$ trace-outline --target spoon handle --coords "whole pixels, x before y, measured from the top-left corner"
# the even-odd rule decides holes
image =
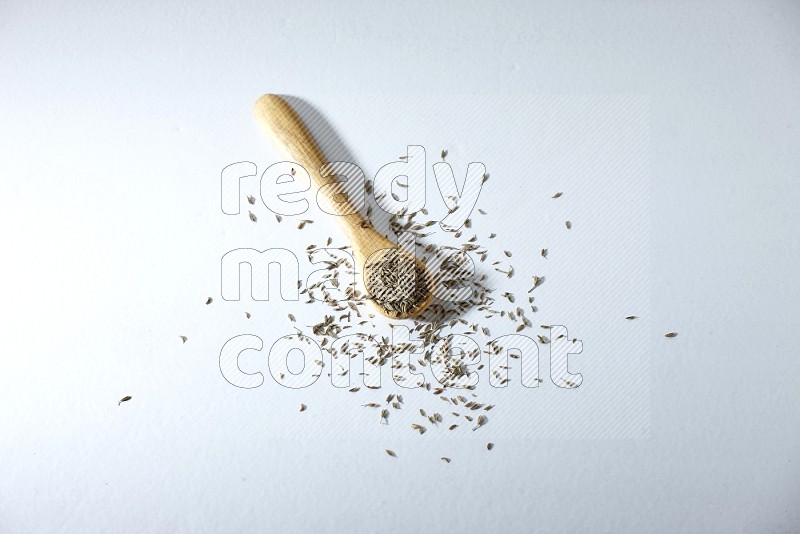
[[[258,123],[282,154],[300,165],[307,171],[318,188],[331,184],[334,180],[322,176],[320,170],[327,162],[321,150],[303,122],[288,102],[278,95],[266,94],[259,98],[254,107],[254,113]],[[364,260],[377,250],[387,248],[395,248],[394,244],[377,232],[370,226],[363,224],[364,220],[359,212],[345,195],[343,187],[333,186],[323,190],[333,206],[336,206],[341,214],[342,225],[347,233],[354,251],[362,264]]]

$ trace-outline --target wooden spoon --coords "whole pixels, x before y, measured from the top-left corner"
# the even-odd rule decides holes
[[[374,229],[371,224],[350,202],[341,183],[322,177],[320,170],[328,163],[317,143],[292,107],[280,95],[266,94],[258,99],[254,107],[255,118],[260,126],[284,156],[300,165],[307,171],[318,188],[334,183],[324,190],[332,204],[339,210],[339,219],[353,250],[357,268],[362,267],[363,276],[369,299],[380,313],[389,317],[401,319],[413,317],[422,312],[432,301],[431,277],[424,265]]]

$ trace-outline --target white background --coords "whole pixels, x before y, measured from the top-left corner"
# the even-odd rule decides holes
[[[667,2],[363,4],[187,3],[130,4],[6,2],[0,6],[0,223],[3,252],[0,282],[0,532],[279,532],[550,531],[589,532],[792,532],[800,529],[797,321],[798,222],[800,7],[790,2],[679,3]],[[549,268],[541,322],[577,323],[586,346],[577,366],[590,386],[593,366],[614,356],[598,349],[599,333],[623,344],[630,327],[646,341],[648,429],[640,436],[503,436],[502,428],[534,420],[537,393],[552,401],[555,387],[501,402],[483,437],[412,436],[404,419],[382,429],[354,398],[321,386],[299,395],[270,384],[252,391],[236,390],[221,377],[216,356],[224,339],[250,330],[268,342],[290,331],[283,309],[272,303],[225,303],[219,296],[219,256],[240,245],[262,248],[299,236],[261,211],[258,224],[219,211],[219,173],[226,164],[248,159],[263,169],[278,158],[252,120],[251,103],[265,91],[294,95],[318,108],[368,175],[399,155],[405,143],[423,143],[432,159],[444,147],[458,176],[470,160],[485,161],[492,177],[480,203],[489,213],[480,231],[497,231],[515,254],[518,272]],[[565,172],[527,172],[568,160],[573,141],[555,143],[555,160],[536,152],[548,143],[534,105],[547,95],[631,96],[648,102],[647,183],[631,182],[609,170]],[[627,214],[647,235],[618,264],[650,266],[635,276],[580,253],[604,224],[618,231]],[[601,194],[646,186],[627,207],[609,206]],[[337,231],[318,221],[302,236],[302,244]],[[630,132],[621,120],[587,140]],[[631,312],[643,316],[636,324],[618,320]],[[552,249],[548,265],[537,254],[542,246]],[[576,222],[569,235],[561,226],[566,217]]]

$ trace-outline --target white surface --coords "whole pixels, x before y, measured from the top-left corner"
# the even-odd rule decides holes
[[[2,209],[0,433],[0,532],[249,532],[550,531],[591,532],[790,532],[800,530],[797,407],[800,373],[794,336],[798,319],[798,154],[800,9],[793,3],[653,3],[439,4],[295,6],[289,11],[275,3],[136,6],[7,2],[0,6],[0,165]],[[533,141],[528,152],[513,153],[537,132],[510,103],[543,95],[641,95],[649,108],[649,274],[649,307],[635,327],[648,334],[648,436],[636,439],[502,438],[490,454],[481,439],[421,439],[392,424],[387,436],[346,396],[316,387],[304,420],[295,411],[302,397],[274,387],[239,391],[223,380],[217,363],[221,341],[244,331],[244,309],[266,342],[287,332],[269,322],[287,311],[264,303],[202,303],[219,289],[219,257],[229,249],[288,239],[263,215],[257,224],[219,212],[219,173],[226,164],[249,159],[262,169],[276,158],[251,118],[252,101],[266,91],[303,97],[325,115],[369,176],[410,141],[424,144],[431,158],[447,147],[457,175],[471,159],[485,160],[492,175],[486,197],[492,225],[529,264],[542,245],[512,229],[521,224],[560,224],[565,213],[528,211],[527,195],[543,209],[570,209],[575,240],[588,238],[580,223],[608,221],[586,176],[529,176],[524,170],[546,161]],[[570,323],[612,312],[573,307],[555,282],[562,276],[589,286],[597,265],[590,260],[551,266],[552,300],[540,309]],[[477,94],[499,123],[484,129],[457,115]],[[577,365],[590,385],[589,358],[609,358],[595,349],[597,336],[582,336],[586,345]],[[559,231],[549,246],[553,263],[561,252],[579,257]],[[608,302],[627,316],[626,291],[608,291]],[[556,190],[565,190],[561,205],[544,202]],[[623,323],[604,331],[624,339]],[[116,400],[128,393],[134,400],[117,408]],[[501,415],[483,430],[503,427]],[[399,459],[385,457],[384,448],[396,449]]]

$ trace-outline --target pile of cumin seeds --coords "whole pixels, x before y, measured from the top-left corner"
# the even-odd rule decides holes
[[[378,256],[367,263],[364,268],[365,274],[365,287],[369,299],[374,301],[379,307],[396,317],[405,315],[422,304],[428,297],[430,291],[431,283],[425,269],[406,253],[399,249],[392,249],[385,251],[381,251]]]

